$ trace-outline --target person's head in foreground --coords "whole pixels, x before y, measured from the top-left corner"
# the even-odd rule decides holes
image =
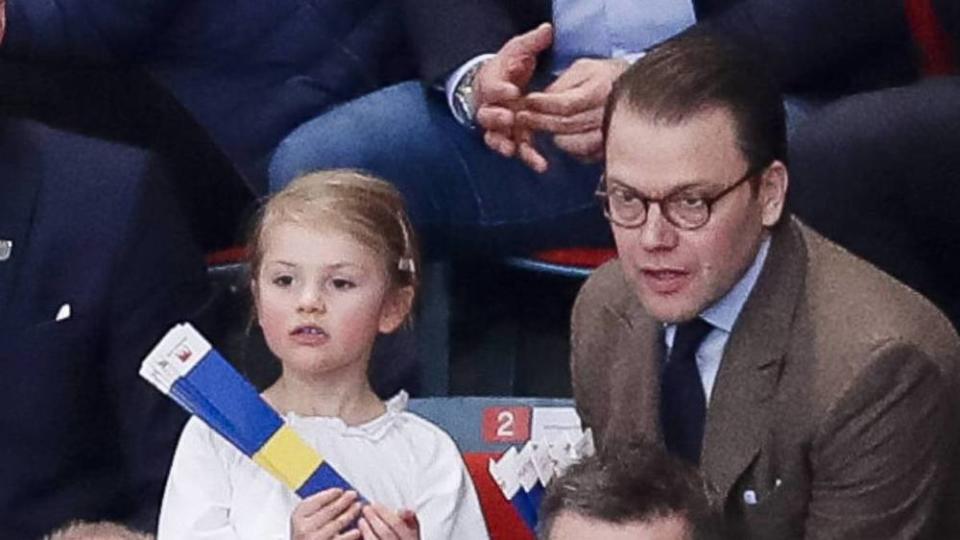
[[[98,522],[92,523],[74,522],[48,535],[44,540],[154,540],[153,536],[145,533],[137,532],[118,524],[109,522]]]
[[[606,169],[598,192],[610,221],[624,271],[646,311],[661,322],[688,321],[727,293],[751,265],[768,230],[780,221],[787,188],[785,117],[781,94],[763,62],[735,44],[715,35],[691,34],[665,42],[635,63],[616,83],[609,98],[604,121]]]
[[[635,443],[630,445],[607,446],[603,451],[572,466],[549,486],[540,511],[540,528],[538,538],[542,540],[704,540],[722,538],[722,522],[703,479],[693,467],[667,454],[661,449],[652,445]]]

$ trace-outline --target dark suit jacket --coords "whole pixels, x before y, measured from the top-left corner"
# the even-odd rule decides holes
[[[55,131],[35,123],[1,120],[0,131],[0,239],[14,241],[11,255],[0,266],[0,538],[32,540],[71,519],[109,519],[153,529],[165,478],[184,416],[173,404],[137,376],[141,360],[171,323],[189,318],[203,303],[206,288],[204,267],[154,165],[143,151]],[[71,316],[59,322],[54,320],[64,304],[70,305]]]
[[[960,341],[947,320],[921,296],[793,220],[775,231],[767,261],[728,341],[708,408],[701,469],[723,498],[726,514],[739,531],[735,538],[957,538],[944,532],[937,509],[958,455],[955,445]],[[585,423],[594,429],[601,445],[618,438],[661,440],[658,416],[660,368],[663,355],[662,326],[645,313],[626,281],[617,260],[598,269],[583,286],[574,309],[572,329],[572,369],[575,401]],[[759,503],[747,504],[744,493],[752,489]],[[949,500],[951,515],[956,515],[956,498]]]
[[[917,76],[916,51],[910,37],[902,0],[872,0],[868,2],[840,2],[831,0],[694,0],[694,7],[700,24],[746,40],[756,49],[767,53],[785,89],[794,93],[845,93],[906,82]],[[495,51],[510,38],[550,19],[550,0],[405,0],[408,33],[417,51],[422,78],[432,84],[476,54]],[[940,0],[947,6],[951,0]]]
[[[69,88],[35,82],[30,89],[36,95],[36,86],[69,104],[79,105],[78,93],[85,91],[100,116],[111,114],[110,102],[100,102],[99,95],[110,94],[115,108],[124,101],[124,93],[139,89],[140,84],[89,81],[94,77],[110,77],[84,68],[94,65],[144,68],[192,114],[256,190],[265,191],[266,162],[280,139],[299,125],[334,105],[414,74],[405,45],[398,5],[394,0],[99,0],[93,3],[87,0],[7,1],[7,33],[1,51],[5,59],[56,67],[38,76]],[[15,73],[18,80],[4,80],[0,70],[0,85],[7,96],[23,83],[24,73]],[[63,82],[63,67],[85,67]],[[137,96],[141,107],[152,107],[150,95]],[[138,115],[136,98],[124,116]]]

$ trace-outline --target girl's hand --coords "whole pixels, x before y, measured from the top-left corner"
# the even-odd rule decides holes
[[[353,491],[344,491],[338,488],[324,490],[309,497],[298,504],[291,515],[291,540],[357,540],[361,538],[361,533],[357,528],[346,532],[340,533],[360,515],[360,505],[357,501],[357,493]]]
[[[419,524],[415,514],[409,510],[402,510],[398,512],[394,512],[378,504],[371,504],[363,508],[361,518],[358,523],[363,540],[420,540]]]

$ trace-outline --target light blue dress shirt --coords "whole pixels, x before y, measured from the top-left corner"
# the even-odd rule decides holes
[[[700,314],[700,318],[710,323],[714,327],[701,344],[696,355],[697,366],[700,373],[708,408],[713,388],[725,348],[734,325],[743,307],[754,287],[765,262],[771,241],[768,235],[763,241],[753,262],[745,274],[727,294]],[[677,328],[677,324],[665,325],[664,337],[667,349],[667,359],[672,348]]]
[[[553,0],[554,43],[553,52],[553,70],[559,72],[569,66],[574,60],[584,57],[608,58],[612,57],[634,59],[641,53],[652,46],[678,33],[696,22],[692,0]]]

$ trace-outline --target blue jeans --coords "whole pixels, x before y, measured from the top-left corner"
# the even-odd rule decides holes
[[[456,122],[439,92],[426,92],[418,82],[411,81],[392,86],[354,100],[300,126],[283,140],[275,153],[269,169],[271,191],[279,190],[296,176],[306,171],[346,167],[367,170],[393,183],[405,197],[412,220],[419,231],[427,254],[445,254],[451,250],[489,255],[524,254],[536,249],[577,245],[611,245],[609,227],[593,194],[602,168],[599,164],[583,164],[563,153],[545,138],[540,145],[550,163],[550,170],[541,176],[514,159],[505,159],[486,147],[479,131],[467,129]]]

